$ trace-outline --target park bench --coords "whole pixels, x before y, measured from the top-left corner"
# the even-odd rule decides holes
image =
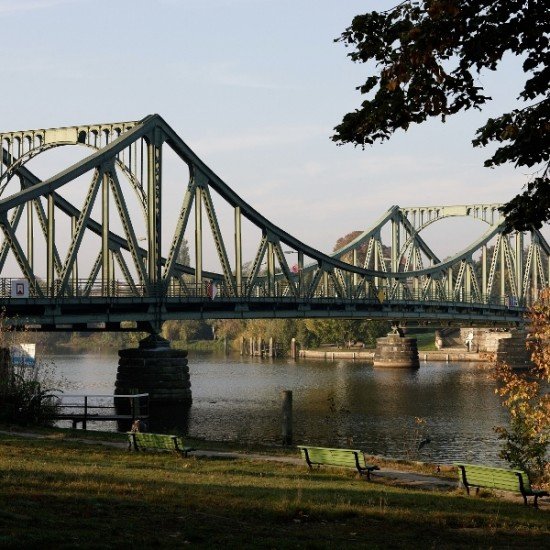
[[[183,438],[173,435],[158,434],[137,432],[129,432],[128,435],[131,448],[136,451],[152,450],[161,451],[171,451],[175,452],[187,458],[188,453],[195,450],[194,448],[185,446]]]
[[[319,466],[322,465],[349,468],[355,468],[361,476],[366,475],[367,479],[370,480],[371,472],[375,470],[379,470],[379,466],[367,464],[363,452],[359,450],[345,449],[339,449],[305,446],[297,446],[310,469],[315,465]]]
[[[476,487],[476,495],[480,488],[486,488],[519,493],[523,496],[524,503],[527,505],[527,497],[534,496],[534,507],[538,506],[537,501],[539,497],[548,496],[548,492],[541,490],[532,489],[530,483],[527,473],[520,470],[514,470],[459,463],[455,463],[458,469],[459,480],[465,488],[468,494],[470,494],[470,487]]]

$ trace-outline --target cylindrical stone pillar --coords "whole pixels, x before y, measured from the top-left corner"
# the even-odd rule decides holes
[[[378,338],[374,358],[374,367],[405,368],[419,368],[419,359],[416,338],[407,337],[403,337],[396,333],[389,333],[386,337]]]
[[[192,397],[187,355],[187,350],[174,350],[169,347],[169,342],[158,335],[151,335],[141,341],[138,348],[119,350],[119,362],[115,387],[115,394],[119,395],[141,393],[149,393],[150,404],[191,403]]]

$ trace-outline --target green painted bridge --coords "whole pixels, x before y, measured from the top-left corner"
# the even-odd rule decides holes
[[[331,317],[389,319],[413,324],[511,326],[522,323],[524,311],[549,281],[550,247],[539,230],[505,235],[497,204],[409,207],[392,206],[379,220],[340,250],[326,255],[286,233],[249,205],[215,174],[158,114],[139,121],[0,133],[2,160],[0,167],[0,227],[4,238],[0,250],[0,303],[6,325],[39,330],[145,330],[157,333],[165,320],[175,319]],[[484,222],[486,230],[470,246],[444,259],[438,258],[423,237],[422,230],[449,217],[473,218]],[[66,163],[46,180],[36,176],[34,166],[50,168],[48,158],[62,150],[68,151]]]

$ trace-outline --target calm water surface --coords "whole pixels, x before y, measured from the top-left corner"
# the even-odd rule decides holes
[[[281,439],[281,390],[293,390],[294,440],[324,446],[352,446],[374,454],[430,460],[446,463],[456,460],[500,463],[497,455],[499,445],[492,427],[506,423],[506,413],[494,393],[495,383],[491,378],[492,368],[475,363],[422,363],[417,371],[382,369],[374,369],[371,365],[359,362],[289,361],[206,354],[190,354],[189,361],[193,398],[193,403],[181,425],[185,425],[189,435],[208,439],[275,442]],[[118,359],[116,355],[75,355],[56,355],[46,358],[54,362],[56,375],[66,379],[66,393],[113,394]],[[427,435],[431,441],[417,453],[418,442]],[[420,428],[417,419],[423,419]],[[104,423],[97,429],[105,429]]]

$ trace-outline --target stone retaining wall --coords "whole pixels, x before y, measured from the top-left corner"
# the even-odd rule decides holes
[[[492,354],[488,353],[467,352],[467,350],[451,349],[436,351],[418,351],[420,361],[470,362],[490,362],[492,359]],[[340,360],[355,360],[367,362],[372,362],[374,357],[374,350],[350,351],[352,350],[331,350],[327,351],[321,350],[305,350],[301,349],[299,353],[299,357],[305,359],[321,359],[333,361]]]

